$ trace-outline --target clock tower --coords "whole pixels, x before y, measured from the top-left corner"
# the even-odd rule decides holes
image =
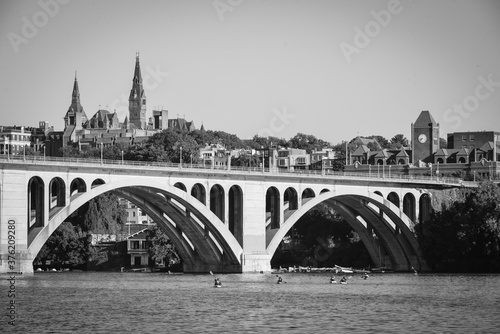
[[[411,124],[412,159],[413,163],[418,166],[420,161],[427,163],[433,163],[433,155],[439,148],[439,124],[436,123],[429,111],[422,111],[416,121]]]

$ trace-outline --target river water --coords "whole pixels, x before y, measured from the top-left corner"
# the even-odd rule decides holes
[[[0,333],[117,333],[121,332],[158,333],[336,333],[344,332],[365,333],[500,333],[500,275],[374,274],[364,281],[358,273],[349,279],[347,285],[329,284],[330,274],[292,273],[282,275],[286,284],[277,285],[275,274],[219,274],[223,288],[213,288],[213,276],[208,274],[200,275],[149,273],[64,272],[60,273],[37,273],[30,277],[15,277],[15,326],[9,325],[7,316],[2,311]],[[9,305],[7,280],[2,276],[1,306],[4,311]]]

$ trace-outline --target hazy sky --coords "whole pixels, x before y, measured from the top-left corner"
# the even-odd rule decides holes
[[[301,132],[335,143],[361,135],[379,134],[389,138],[398,133],[410,137],[410,124],[415,121],[421,110],[429,110],[441,127],[441,136],[457,131],[500,130],[500,1],[451,1],[409,1],[230,0],[114,1],[44,0],[36,1],[0,0],[0,78],[1,124],[36,126],[40,120],[46,120],[58,130],[64,129],[63,118],[70,104],[74,75],[77,70],[82,104],[89,118],[100,108],[117,111],[121,122],[128,113],[128,96],[131,88],[136,52],[140,52],[141,66],[147,98],[147,116],[158,106],[168,110],[170,118],[184,115],[198,127],[203,123],[206,129],[222,130],[246,139],[258,134],[289,138]]]

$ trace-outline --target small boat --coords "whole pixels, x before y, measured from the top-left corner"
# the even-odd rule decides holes
[[[214,288],[221,288],[222,286],[222,284],[218,285],[214,285]]]
[[[337,284],[337,281],[333,280],[334,281],[330,281],[330,284]]]
[[[347,281],[340,281],[340,284],[347,284]]]

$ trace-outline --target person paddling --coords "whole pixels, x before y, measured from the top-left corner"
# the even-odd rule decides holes
[[[332,276],[330,279],[330,283],[336,283],[335,276]]]
[[[277,284],[281,284],[283,281],[282,277],[280,276],[278,276]]]
[[[217,276],[214,281],[214,285],[217,286],[221,286],[221,282],[219,278]]]

